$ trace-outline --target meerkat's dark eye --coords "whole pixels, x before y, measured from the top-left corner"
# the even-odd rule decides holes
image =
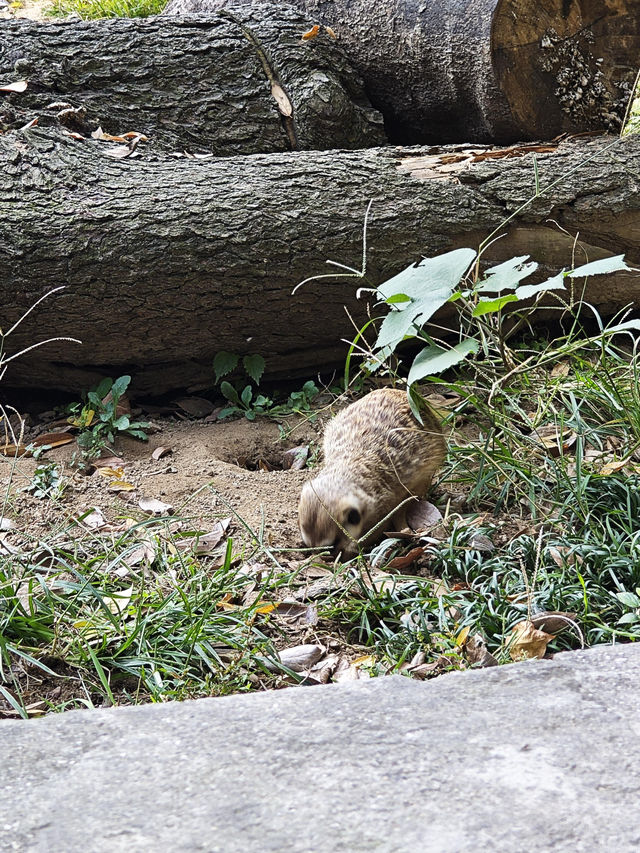
[[[359,524],[361,520],[361,516],[358,510],[354,508],[351,508],[347,516],[347,524],[354,526]]]

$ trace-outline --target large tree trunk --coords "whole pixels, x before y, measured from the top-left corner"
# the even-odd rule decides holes
[[[88,134],[99,126],[112,135],[135,131],[146,135],[156,150],[206,152],[223,155],[296,149],[360,148],[385,142],[381,116],[369,106],[358,76],[351,68],[337,42],[325,32],[308,44],[300,37],[311,25],[302,13],[289,7],[277,11],[258,6],[240,22],[230,12],[221,12],[208,19],[181,21],[169,18],[127,19],[38,23],[25,20],[0,22],[0,84],[27,79],[28,87],[23,93],[0,93],[0,131],[20,127],[37,117],[41,128],[59,118],[73,130]]]
[[[368,282],[378,283],[420,257],[463,245],[475,246],[535,193],[532,153],[489,160],[485,151],[476,155],[387,148],[356,152],[300,152],[207,160],[156,156],[148,161],[111,160],[96,141],[76,142],[59,134],[36,130],[0,136],[0,159],[7,165],[0,175],[0,280],[4,287],[1,325],[6,331],[24,309],[51,288],[65,284],[66,290],[38,307],[4,345],[9,354],[46,336],[65,335],[81,338],[84,344],[52,343],[11,363],[5,382],[78,390],[94,381],[97,374],[134,373],[136,391],[159,392],[178,387],[211,385],[213,355],[220,350],[262,353],[270,374],[308,374],[341,362],[354,331],[344,310],[345,304],[359,322],[365,309],[354,297],[361,280],[321,280],[307,283],[294,297],[291,289],[308,275],[331,272],[323,263],[328,258],[359,268],[361,262],[363,213],[373,198],[367,253]],[[555,152],[537,155],[541,195],[518,215],[504,239],[496,242],[486,257],[501,259],[526,252],[552,269],[571,265],[572,236],[578,229],[591,259],[623,251],[631,262],[640,262],[638,163],[640,139],[623,140],[601,139],[564,144]],[[589,298],[607,311],[638,297],[637,276],[597,277]]]
[[[456,141],[512,141],[518,139],[549,139],[561,133],[619,127],[640,57],[640,0],[393,0],[292,0],[293,4],[337,32],[349,58],[364,78],[371,101],[383,113],[389,138],[401,144]],[[236,0],[170,0],[164,14],[186,15],[227,6],[241,17],[247,7]]]

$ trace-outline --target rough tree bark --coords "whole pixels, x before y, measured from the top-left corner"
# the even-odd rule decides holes
[[[364,79],[373,105],[382,111],[390,140],[403,144],[456,141],[507,142],[522,139],[550,139],[561,133],[619,127],[640,57],[640,0],[387,0],[291,0],[319,23],[330,25],[339,36],[347,54]],[[241,16],[250,0],[170,0],[164,14],[186,15],[228,6]]]
[[[359,268],[361,261],[363,215],[369,199],[374,199],[368,236],[368,280],[377,284],[421,256],[464,245],[475,246],[535,192],[532,154],[480,161],[460,152],[441,155],[414,149],[381,148],[360,152],[296,152],[203,160],[168,157],[113,161],[96,141],[77,142],[57,132],[34,130],[0,136],[0,223],[0,279],[4,287],[1,325],[6,331],[24,309],[50,289],[64,284],[67,289],[40,306],[4,344],[9,353],[43,338],[61,334],[81,338],[84,344],[52,343],[13,362],[4,382],[79,391],[101,375],[133,372],[137,392],[159,392],[178,387],[211,385],[211,361],[216,351],[258,352],[265,356],[270,375],[303,375],[342,361],[347,349],[340,339],[354,336],[344,305],[361,321],[365,307],[354,299],[359,280],[309,282],[292,297],[292,288],[306,276],[331,271],[323,264],[327,257]],[[487,257],[497,259],[529,253],[552,269],[570,266],[573,234],[579,230],[590,260],[623,250],[631,262],[640,263],[640,180],[637,169],[640,139],[600,139],[563,144],[555,153],[537,154],[541,195],[521,212],[505,238],[496,242]],[[595,279],[590,298],[607,312],[639,296],[639,277],[629,274]]]
[[[59,120],[78,132],[90,133],[99,126],[112,135],[135,131],[146,135],[155,149],[203,151],[221,155],[301,149],[360,148],[385,142],[381,116],[368,104],[360,79],[351,68],[338,43],[325,32],[308,44],[300,37],[311,25],[302,13],[287,6],[276,15],[258,6],[240,22],[226,11],[204,20],[181,21],[163,17],[144,19],[58,22],[4,21],[0,24],[0,84],[28,79],[24,93],[0,93],[0,130],[20,127],[37,117],[41,127]]]

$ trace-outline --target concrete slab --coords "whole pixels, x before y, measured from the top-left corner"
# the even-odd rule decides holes
[[[261,851],[475,851],[606,851],[616,853],[640,850],[640,645],[601,648],[502,668],[446,675],[425,684],[398,677],[324,687],[299,687],[277,692],[132,708],[71,712],[38,720],[0,722],[0,851],[35,851]]]

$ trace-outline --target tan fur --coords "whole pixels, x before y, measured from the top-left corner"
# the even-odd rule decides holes
[[[446,446],[439,420],[431,410],[422,411],[424,425],[419,424],[411,411],[405,391],[382,388],[372,392],[346,408],[327,425],[324,438],[324,465],[318,476],[303,487],[299,505],[299,523],[303,541],[310,547],[326,546],[351,556],[358,551],[357,541],[410,496],[423,497],[429,489],[433,476],[442,463],[446,452]],[[401,529],[406,526],[407,503],[388,522],[386,529]],[[383,531],[377,531],[372,536],[381,536]]]

